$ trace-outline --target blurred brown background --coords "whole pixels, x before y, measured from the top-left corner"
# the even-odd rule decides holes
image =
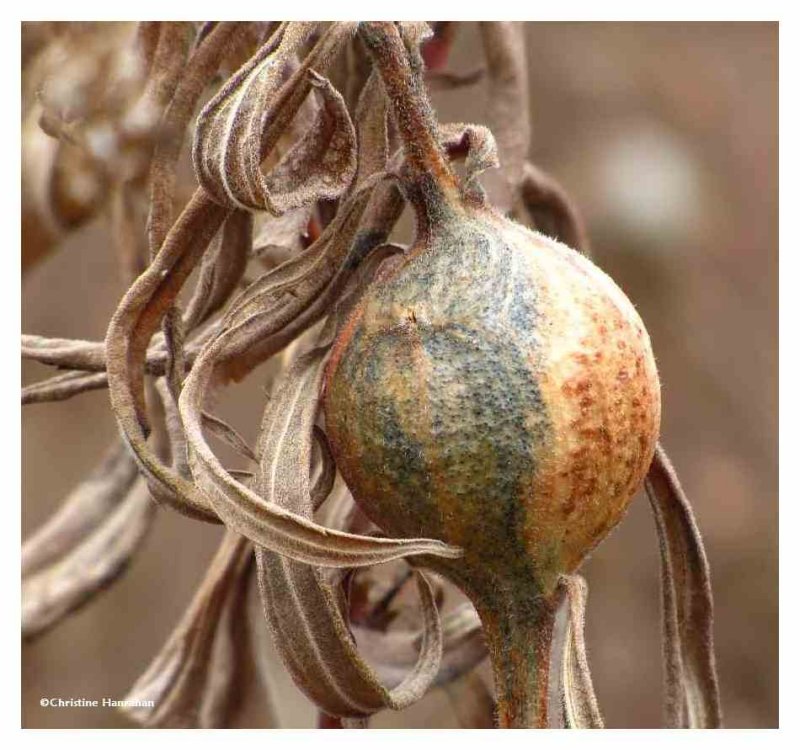
[[[778,718],[777,313],[778,26],[765,23],[540,23],[527,25],[533,131],[530,157],[563,183],[587,219],[597,263],[612,275],[633,300],[650,331],[664,386],[663,438],[695,508],[710,559],[716,603],[717,655],[727,727],[776,727]],[[118,583],[62,625],[23,650],[22,724],[27,727],[117,727],[129,724],[112,709],[40,708],[40,697],[122,698],[182,613],[215,548],[220,531],[164,511],[135,562]],[[598,697],[610,727],[658,727],[661,707],[658,547],[646,500],[640,496],[620,528],[597,551],[584,569],[590,588],[587,638]],[[99,339],[123,290],[102,220],[70,237],[59,251],[27,273],[22,282],[22,331],[52,336]],[[116,433],[104,390],[59,403],[25,407],[22,424],[23,536],[38,527],[87,471]],[[453,726],[453,718],[441,696],[434,694],[406,713],[380,715],[376,726]],[[483,83],[469,89],[435,95],[442,121],[483,121]],[[261,410],[261,386],[253,377],[227,395],[222,412],[252,438],[252,414]],[[277,679],[277,699],[286,726],[313,726],[314,713],[282,672]],[[452,67],[472,70],[481,54],[475,28],[464,23],[453,53]],[[261,726],[260,695],[255,693],[239,717],[241,726]],[[45,367],[22,363],[23,384],[46,377]]]

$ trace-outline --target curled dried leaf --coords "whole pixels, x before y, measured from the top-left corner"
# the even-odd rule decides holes
[[[668,727],[715,728],[721,727],[722,719],[713,643],[713,604],[709,568],[701,537],[688,500],[681,487],[676,473],[663,448],[658,444],[645,484],[658,531],[661,556],[665,701],[665,719]]]
[[[65,400],[84,392],[106,388],[108,384],[107,374],[103,373],[86,373],[82,371],[71,371],[61,375],[55,376],[44,381],[23,387],[21,393],[21,405],[37,403],[42,403]]]
[[[198,191],[170,231],[160,251],[145,271],[128,290],[111,319],[105,342],[106,365],[112,406],[123,436],[133,452],[147,480],[154,498],[189,516],[215,522],[216,517],[203,496],[192,484],[163,464],[146,442],[149,427],[145,409],[142,366],[150,339],[166,313],[170,309],[182,286],[227,216],[227,211]]]
[[[203,92],[212,79],[237,34],[243,33],[244,23],[220,22],[202,35],[176,80],[170,87],[171,93],[159,126],[159,134],[153,154],[150,172],[150,213],[148,223],[148,240],[151,256],[157,252],[166,236],[173,219],[174,190],[177,166],[187,126]]]
[[[28,639],[40,635],[90,599],[96,592],[111,584],[126,568],[132,556],[137,550],[153,519],[155,508],[145,484],[138,480],[121,503],[114,508],[103,521],[64,555],[24,579],[22,586],[22,635]]]
[[[496,711],[496,704],[490,688],[479,673],[472,671],[465,674],[456,680],[445,685],[444,689],[461,728],[470,729],[494,729],[494,718]]]
[[[249,212],[234,211],[226,219],[214,248],[203,256],[196,286],[184,316],[184,324],[188,330],[202,324],[223,307],[242,280],[253,245],[253,216]]]
[[[348,626],[340,591],[327,580],[319,568],[286,559],[281,555],[257,547],[258,577],[266,617],[277,648],[299,687],[329,715],[361,718],[386,707],[399,708],[409,705],[423,695],[438,672],[442,643],[442,633],[431,588],[423,576],[416,574],[423,611],[424,627],[418,659],[393,689],[386,688],[372,669],[359,655]],[[318,407],[317,394],[326,349],[318,348],[298,357],[280,382],[265,412],[259,444],[260,467],[255,486],[267,500],[310,521],[314,509],[310,481],[310,473],[313,424]],[[425,541],[407,542],[409,549]]]
[[[488,656],[479,617],[470,603],[464,603],[442,616],[443,650],[440,668],[432,683],[432,687],[444,686],[469,673]],[[396,683],[413,665],[422,635],[419,631],[406,631],[398,630],[385,632],[353,624],[352,629],[359,647],[367,659],[375,668],[383,681],[390,685]]]
[[[229,726],[233,697],[237,694],[236,683],[250,657],[247,649],[248,635],[240,630],[247,620],[244,609],[247,584],[253,558],[251,545],[238,535],[227,532],[194,598],[177,626],[154,660],[128,693],[125,700],[134,704],[120,709],[129,717],[145,727],[186,728],[220,728]]]
[[[106,453],[100,462],[84,481],[67,496],[56,513],[51,516],[46,523],[22,544],[22,576],[26,578],[64,555],[102,523],[127,494],[138,475],[136,464],[123,443],[117,442]]]
[[[281,556],[257,550],[259,580],[266,617],[278,649],[296,683],[315,703],[331,715],[349,717],[362,717],[387,707],[398,710],[409,705],[423,696],[436,676],[441,650],[441,633],[432,592],[422,574],[416,573],[425,624],[425,635],[416,664],[392,690],[384,686],[377,675],[358,653],[340,607],[339,596],[316,569],[310,566],[292,562]]]
[[[488,169],[494,168],[499,165],[496,143],[492,132],[484,126],[468,124],[448,124],[440,127],[440,137],[442,145],[451,157],[465,156],[465,174],[463,182],[463,191],[479,196],[483,195],[477,179],[480,174]]]
[[[271,38],[229,81],[201,112],[195,133],[193,157],[200,184],[222,204],[242,209],[263,210],[279,215],[287,210],[322,199],[336,198],[344,191],[355,173],[355,134],[344,102],[328,81],[311,67],[334,55],[353,31],[349,24],[333,24],[315,47],[317,54],[310,53],[292,77],[294,88],[304,98],[312,85],[324,101],[317,118],[303,138],[265,175],[261,169],[265,140],[265,122],[287,120],[293,113],[283,112],[287,98],[282,87],[284,69],[316,27],[315,23],[290,22],[282,25]],[[295,95],[296,108],[303,102]]]
[[[529,114],[529,101],[524,29],[523,24],[516,22],[481,22],[480,28],[488,71],[488,89],[489,95],[488,116],[490,127],[498,144],[503,182],[502,188],[494,198],[494,205],[505,214],[511,209],[514,191],[522,178],[524,165],[528,152],[531,130]]]
[[[520,197],[529,217],[538,230],[557,239],[585,255],[590,255],[588,236],[580,214],[562,186],[551,176],[538,167],[526,162],[524,166],[522,180],[519,186]]]
[[[573,729],[599,729],[605,727],[594,692],[588,661],[584,636],[584,628],[587,587],[583,578],[577,575],[561,577],[559,585],[566,594],[568,610],[568,616],[562,658],[562,677],[561,684],[563,713],[566,727]]]

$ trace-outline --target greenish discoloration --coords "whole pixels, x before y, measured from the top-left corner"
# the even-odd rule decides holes
[[[519,578],[529,593],[537,574],[522,531],[537,467],[537,453],[552,437],[534,366],[538,349],[536,293],[515,263],[514,252],[500,237],[466,223],[447,241],[458,248],[458,253],[424,253],[412,257],[399,274],[384,284],[366,301],[362,323],[356,326],[328,383],[327,422],[336,446],[345,446],[350,458],[338,461],[344,477],[357,496],[366,513],[393,534],[434,536],[466,548],[465,567],[479,568],[487,586],[493,586],[498,574],[505,580]],[[471,285],[451,283],[460,276],[471,278]]]

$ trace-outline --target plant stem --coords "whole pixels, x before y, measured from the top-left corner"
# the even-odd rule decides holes
[[[493,669],[497,702],[499,728],[548,728],[549,675],[552,640],[557,604],[557,600],[539,599],[533,602],[516,599],[510,596],[505,598],[496,597],[490,606],[478,605]]]
[[[396,25],[390,22],[363,22],[358,29],[380,73],[391,104],[404,147],[411,182],[422,200],[437,197],[441,200],[447,194],[454,199],[458,194],[458,184],[437,136],[437,122],[426,93],[420,56],[408,50]]]

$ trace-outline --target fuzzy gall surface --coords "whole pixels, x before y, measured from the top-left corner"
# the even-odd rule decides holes
[[[370,289],[339,336],[327,367],[324,392],[326,427],[338,467],[362,510],[390,535],[439,538],[466,550],[455,577],[472,590],[501,586],[552,595],[559,574],[574,571],[587,554],[621,519],[649,466],[660,427],[660,387],[648,335],[632,304],[608,276],[573,250],[484,209],[466,208],[407,255],[406,261]]]

